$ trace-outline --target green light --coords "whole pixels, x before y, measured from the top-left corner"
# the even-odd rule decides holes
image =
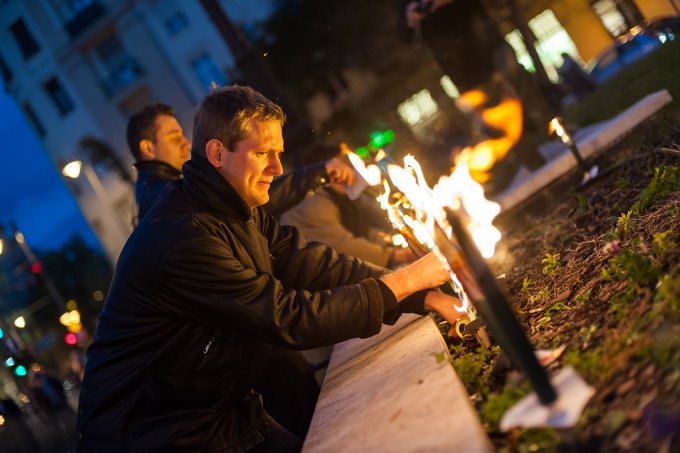
[[[20,376],[25,376],[27,375],[27,371],[25,367],[21,365],[20,365],[15,368],[15,375]]]
[[[391,143],[394,139],[394,132],[391,130],[387,130],[382,132],[380,131],[374,131],[370,133],[371,140],[368,146],[373,149],[378,149],[382,147],[387,144]]]
[[[0,327],[0,339],[4,338],[4,333],[2,329]]]
[[[10,357],[6,359],[4,363],[7,368],[14,366],[15,362],[13,358],[14,357]]]
[[[370,152],[368,148],[364,146],[364,147],[357,148],[355,151],[356,154],[363,159],[367,158],[370,156]]]

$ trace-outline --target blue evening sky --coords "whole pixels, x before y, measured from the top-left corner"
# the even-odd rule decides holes
[[[1,149],[2,165],[0,175],[0,223],[7,226],[10,222],[14,222],[24,235],[31,248],[46,250],[58,248],[74,234],[79,234],[91,245],[99,247],[98,242],[65,184],[59,172],[48,157],[46,152],[14,101],[5,91],[0,81],[0,136],[3,142]],[[237,23],[248,23],[263,19],[271,11],[274,0],[231,0],[226,2],[228,15]]]
[[[100,246],[57,170],[48,157],[46,152],[14,101],[5,91],[0,82],[0,136],[3,142],[2,149],[2,170],[0,174],[0,223],[6,226],[12,221],[21,230],[30,246],[36,249],[57,249],[74,234],[80,234],[90,245]]]

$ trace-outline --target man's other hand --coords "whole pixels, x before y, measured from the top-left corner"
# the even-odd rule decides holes
[[[353,168],[338,157],[335,157],[325,162],[325,169],[330,178],[330,182],[334,184],[338,184],[347,186],[351,186],[355,181],[355,176]]]
[[[457,320],[466,314],[455,309],[454,306],[461,306],[461,301],[457,298],[450,296],[438,291],[429,291],[425,299],[425,304],[427,308],[438,313],[443,318],[451,325],[454,326]]]

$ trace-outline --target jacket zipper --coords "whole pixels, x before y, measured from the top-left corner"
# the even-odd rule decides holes
[[[207,354],[208,353],[210,348],[217,337],[219,333],[219,330],[216,330],[210,340],[203,349],[203,354]]]

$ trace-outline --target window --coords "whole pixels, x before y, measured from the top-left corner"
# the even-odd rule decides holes
[[[21,51],[23,57],[26,61],[39,52],[40,48],[28,29],[23,19],[19,19],[11,25],[10,30]]]
[[[174,35],[178,33],[184,29],[188,26],[188,19],[184,13],[178,10],[176,13],[165,19],[164,24],[169,34]]]
[[[458,98],[460,96],[460,92],[457,86],[453,82],[448,75],[445,75],[440,78],[440,83],[442,87],[448,96],[454,99]]]
[[[54,10],[61,20],[65,29],[71,37],[75,37],[95,24],[99,18],[103,17],[106,11],[100,3],[95,0],[49,0]]]
[[[200,81],[201,85],[209,92],[213,84],[213,83],[223,87],[226,83],[226,79],[224,75],[215,64],[209,54],[205,53],[192,61],[191,66],[194,72]]]
[[[96,48],[96,53],[104,76],[102,82],[105,92],[109,95],[114,95],[130,85],[138,78],[141,73],[141,68],[135,59],[127,53],[115,35],[109,38]]]
[[[593,3],[593,9],[600,19],[612,37],[617,37],[626,32],[628,28],[625,18],[618,9],[615,0],[601,0]]]
[[[537,51],[548,75],[552,81],[556,82],[559,78],[555,68],[562,66],[562,53],[566,53],[572,56],[577,62],[582,60],[573,41],[551,10],[547,9],[528,21],[529,26],[537,39]],[[526,49],[521,35],[517,29],[505,36],[506,41],[513,47],[517,55],[518,62],[531,71],[535,71],[533,62]]]
[[[35,131],[38,135],[38,136],[42,138],[46,135],[46,131],[43,125],[37,116],[32,108],[28,103],[24,103],[22,106],[24,112],[27,118]]]
[[[438,106],[427,89],[423,89],[406,100],[399,105],[397,110],[401,119],[409,125],[412,126],[425,121],[433,117],[438,111]]]
[[[44,84],[44,88],[61,115],[64,116],[73,110],[75,106],[72,100],[59,81],[55,78],[51,78]]]
[[[13,74],[11,70],[7,65],[4,60],[0,56],[0,74],[2,77],[3,83],[5,87],[6,90],[8,85],[13,79]]]

